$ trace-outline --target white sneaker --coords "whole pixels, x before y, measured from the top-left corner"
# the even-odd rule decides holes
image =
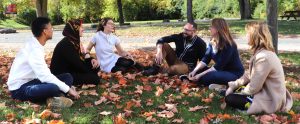
[[[226,85],[214,84],[210,84],[209,87],[210,90],[214,90],[220,92],[220,91],[224,91],[225,90],[226,91],[227,86]]]

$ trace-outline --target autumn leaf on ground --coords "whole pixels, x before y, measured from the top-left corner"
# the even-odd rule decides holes
[[[163,110],[165,111],[159,112],[157,114],[158,117],[167,118],[172,118],[174,115],[175,114],[171,111]]]
[[[145,85],[144,88],[144,90],[150,92],[148,91],[152,91],[152,87],[149,85]]]
[[[151,111],[150,112],[146,112],[143,114],[146,118],[147,117],[151,116],[155,114],[156,113]]]
[[[3,103],[0,103],[0,108],[5,108],[6,107],[5,102],[1,102]]]
[[[200,119],[199,124],[209,124],[209,118],[208,120],[205,116],[204,118]]]
[[[41,119],[45,119],[50,117],[52,113],[49,109],[45,109],[42,113],[39,114],[41,118]]]
[[[124,115],[126,116],[124,117],[130,117],[133,111],[129,110],[123,110],[125,111]]]
[[[131,108],[135,103],[132,101],[128,101],[127,103],[126,101],[126,105],[124,109],[125,110],[131,110]]]
[[[293,99],[295,100],[299,100],[300,98],[300,93],[292,92],[291,94]]]
[[[98,96],[99,95],[96,90],[89,90],[88,93],[90,95]]]
[[[31,109],[32,107],[35,112],[36,112],[40,110],[40,105],[36,104],[34,104],[30,105]]]
[[[13,113],[8,113],[10,114],[6,114],[5,117],[7,120],[7,121],[11,121],[15,120],[16,115]]]
[[[125,86],[127,84],[127,80],[124,78],[119,78],[118,80],[120,81],[118,81],[121,86]]]
[[[88,107],[93,107],[92,103],[84,103],[83,106],[87,108]]]
[[[47,124],[66,124],[61,120],[52,120]]]
[[[111,78],[111,73],[109,73],[99,72],[98,75],[99,76],[103,79],[106,80]]]
[[[133,103],[134,101],[134,106],[137,107],[141,107],[141,100],[138,100],[132,99]]]
[[[99,114],[104,115],[106,116],[111,114],[113,112],[109,111],[104,111]]]
[[[119,113],[117,117],[116,115],[113,119],[114,124],[126,124],[126,121],[123,117],[121,113]]]
[[[184,94],[188,94],[190,89],[189,90],[188,83],[183,83],[180,87],[182,93]]]
[[[101,96],[100,100],[94,102],[96,103],[93,104],[98,105],[102,103],[107,101],[107,99],[103,96]]]
[[[130,80],[135,80],[136,74],[134,74],[126,73],[128,74],[124,77]]]
[[[93,88],[97,86],[93,84],[84,84],[84,86],[83,84],[81,88],[84,89]]]
[[[193,112],[201,109],[206,109],[210,107],[208,106],[200,106],[198,105],[194,107],[190,107],[189,110],[189,111]]]
[[[165,105],[167,109],[167,110],[171,111],[175,113],[179,112],[178,111],[176,107],[178,105],[174,104],[165,104]]]
[[[212,101],[212,99],[210,98],[206,98],[202,99],[202,102],[209,103],[213,102]]]
[[[153,100],[151,99],[147,99],[146,106],[152,106],[153,104]]]
[[[135,91],[135,93],[140,94],[144,93],[143,92],[143,86],[138,85],[134,88],[138,89]]]
[[[118,95],[112,92],[110,92],[108,96],[108,99],[112,101],[119,101],[121,97]]]
[[[229,114],[218,114],[218,116],[217,117],[223,120],[229,119],[233,119],[232,118]]]
[[[223,102],[220,106],[220,107],[223,111],[225,109],[227,104],[225,103],[227,102]]]
[[[179,118],[181,119],[175,119],[171,122],[176,123],[183,123],[184,119],[183,121],[183,118]]]
[[[156,122],[157,121],[155,117],[154,119],[153,116],[150,116],[146,118],[146,121],[151,122]]]
[[[164,91],[161,87],[157,86],[156,89],[157,91],[155,93],[156,96],[160,96]]]

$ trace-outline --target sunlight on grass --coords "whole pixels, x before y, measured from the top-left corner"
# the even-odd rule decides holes
[[[28,26],[18,23],[13,20],[9,19],[5,19],[7,20],[0,20],[0,28],[18,28],[16,29],[24,28],[28,28]]]

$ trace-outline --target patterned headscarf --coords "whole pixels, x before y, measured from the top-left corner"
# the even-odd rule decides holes
[[[71,20],[67,22],[62,33],[63,35],[63,36],[67,37],[69,41],[73,44],[75,48],[79,53],[81,60],[84,60],[83,53],[81,52],[80,35],[79,36],[80,28],[81,24],[82,26],[82,21],[78,19],[74,19],[76,20]]]

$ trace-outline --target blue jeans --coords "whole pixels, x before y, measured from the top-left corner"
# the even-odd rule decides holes
[[[207,86],[211,84],[215,84],[228,85],[228,82],[233,81],[234,81],[240,78],[241,75],[234,74],[233,72],[225,71],[212,71],[207,73],[201,77],[200,78],[197,83],[199,84],[197,85],[202,85]],[[207,67],[205,68],[199,72],[198,73],[202,72],[208,69]]]
[[[41,102],[45,101],[47,98],[52,97],[58,96],[63,93],[62,92],[57,85],[56,85],[52,83],[41,82],[40,80],[36,79],[34,79],[22,85],[19,89],[12,91],[10,91],[11,93],[12,98],[17,99],[22,101]],[[69,86],[71,87],[73,82],[73,77],[68,73],[65,73],[55,76],[60,80],[65,83]]]

